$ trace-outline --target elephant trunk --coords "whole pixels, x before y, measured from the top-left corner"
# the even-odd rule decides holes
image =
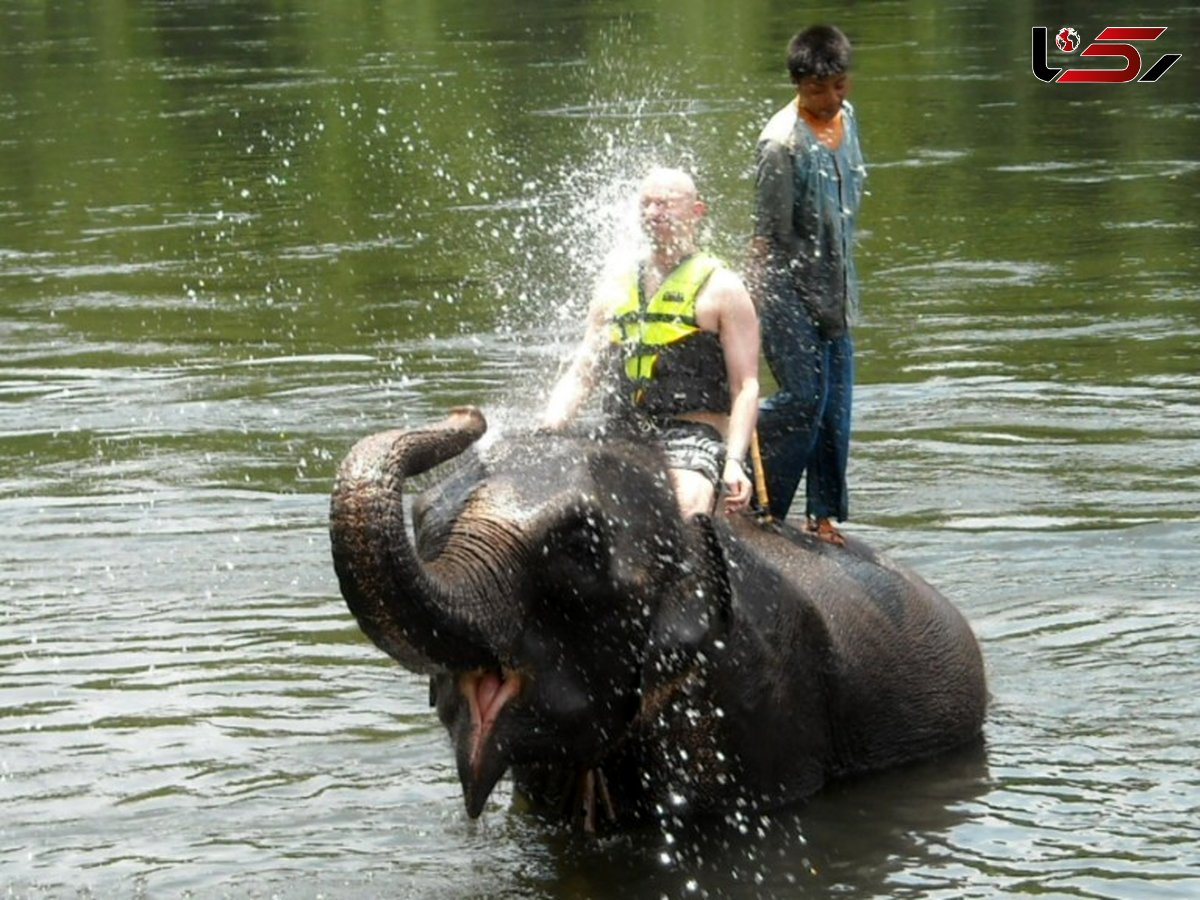
[[[496,666],[498,654],[494,623],[517,618],[505,607],[512,593],[500,570],[472,547],[482,538],[465,531],[452,536],[436,560],[427,565],[421,562],[408,536],[402,491],[404,481],[460,454],[484,433],[487,423],[477,408],[455,408],[447,419],[437,425],[409,431],[393,430],[366,437],[353,447],[339,467],[331,502],[330,530],[334,563],[344,598],[365,634],[379,647],[411,670],[423,672],[438,666],[459,670]]]

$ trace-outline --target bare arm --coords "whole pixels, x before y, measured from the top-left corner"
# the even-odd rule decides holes
[[[596,382],[600,359],[608,341],[607,329],[608,323],[607,310],[598,297],[593,300],[588,313],[586,330],[583,338],[577,347],[566,370],[557,382],[551,392],[541,419],[541,427],[551,430],[561,430],[574,418],[590,394]]]
[[[757,416],[759,387],[758,382],[759,324],[757,315],[749,294],[741,279],[731,270],[719,270],[712,277],[697,304],[697,317],[702,327],[717,331],[723,350],[731,398],[726,439],[726,459],[722,480],[727,488],[726,509],[744,508],[749,503],[752,486],[743,464],[750,447]]]

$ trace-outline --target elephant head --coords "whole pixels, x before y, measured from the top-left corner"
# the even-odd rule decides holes
[[[344,597],[364,632],[382,649],[410,670],[431,674],[439,715],[451,734],[468,814],[477,817],[498,780],[512,764],[587,772],[612,753],[665,683],[679,678],[719,626],[727,594],[720,590],[721,549],[707,528],[681,522],[658,451],[645,446],[533,434],[510,438],[484,458],[480,454],[414,505],[414,538],[409,538],[403,491],[405,480],[462,453],[485,432],[486,422],[476,409],[458,409],[436,427],[376,434],[357,443],[339,468],[331,505],[331,534],[335,566]]]

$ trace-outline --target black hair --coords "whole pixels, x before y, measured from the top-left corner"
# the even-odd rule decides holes
[[[851,43],[841,30],[831,25],[814,25],[796,34],[789,43],[787,60],[788,70],[793,82],[798,84],[801,79],[808,77],[824,78],[843,74],[849,70],[851,57]]]

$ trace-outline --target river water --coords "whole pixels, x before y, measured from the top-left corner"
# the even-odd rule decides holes
[[[1194,6],[1094,2],[1068,23],[1031,4],[884,2],[798,9],[764,0],[345,3],[166,0],[143,4],[0,3],[0,884],[9,897],[989,897],[1007,894],[1108,898],[1200,896],[1200,286],[1200,103],[1195,95],[1200,29]],[[338,597],[325,520],[333,468],[355,439],[381,427],[429,421],[459,402],[482,405],[497,432],[526,423],[579,329],[589,282],[608,254],[630,243],[628,190],[651,161],[692,167],[711,204],[709,244],[736,262],[748,236],[754,135],[789,94],[781,51],[792,31],[814,19],[836,19],[858,45],[854,93],[870,167],[860,257],[863,292],[848,529],[917,569],[962,607],[982,639],[993,697],[983,750],[831,789],[795,811],[695,830],[582,841],[510,812],[502,786],[480,822],[467,821],[445,739],[419,679],[399,670],[362,638]],[[1142,56],[1184,55],[1157,83],[1045,85],[1031,75],[1030,28],[1074,26],[1088,42],[1106,25],[1168,25]]]

